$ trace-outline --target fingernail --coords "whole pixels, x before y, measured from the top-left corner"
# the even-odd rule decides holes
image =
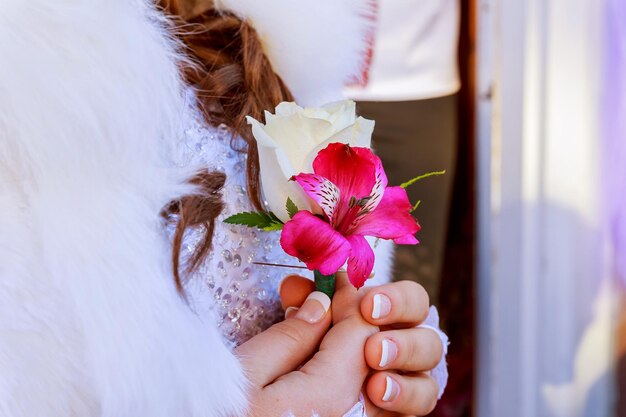
[[[319,322],[324,316],[330,307],[331,301],[327,295],[321,292],[315,291],[310,294],[297,312],[295,318],[305,321],[312,324]]]
[[[388,339],[383,339],[381,345],[382,343],[382,349],[381,358],[379,363],[379,367],[384,367],[394,361],[397,356],[397,345],[392,340]]]
[[[294,307],[288,307],[285,311],[285,318],[287,319],[293,317],[299,309],[300,308]]]
[[[373,298],[373,302],[372,319],[378,319],[386,317],[390,313],[391,309],[391,301],[386,295],[382,294],[375,294]]]
[[[383,396],[382,400],[386,402],[390,402],[395,400],[398,397],[400,390],[399,386],[396,381],[391,378],[392,377],[386,376],[386,385],[385,392]]]

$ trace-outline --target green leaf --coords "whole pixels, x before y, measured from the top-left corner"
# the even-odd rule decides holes
[[[401,184],[400,187],[402,188],[406,188],[420,180],[433,176],[443,175],[447,172],[444,170],[440,171],[436,171],[427,173],[416,177],[408,181]]]
[[[253,212],[242,212],[231,216],[224,220],[225,223],[230,224],[242,225],[250,227],[254,227],[262,229],[270,228],[270,230],[278,230],[282,229],[282,223],[273,213]],[[280,225],[279,229],[277,225]]]
[[[271,220],[266,213],[256,212],[242,212],[231,216],[224,220],[225,223],[231,224],[244,225],[250,227],[264,227],[270,224]]]
[[[299,209],[296,204],[292,201],[290,197],[288,197],[286,204],[286,209],[289,216],[289,218],[293,218],[293,217],[299,210]]]

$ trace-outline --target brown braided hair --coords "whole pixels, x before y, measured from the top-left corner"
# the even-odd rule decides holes
[[[261,121],[265,110],[273,110],[277,104],[283,101],[293,101],[292,95],[282,80],[273,70],[271,64],[263,52],[262,46],[255,30],[246,22],[231,14],[219,12],[210,4],[205,8],[196,0],[160,0],[160,6],[172,16],[177,28],[177,33],[195,64],[191,65],[182,64],[184,75],[188,83],[196,89],[199,106],[207,122],[214,126],[223,124],[229,127],[234,136],[240,136],[246,143],[245,149],[237,149],[247,153],[246,171],[248,196],[255,209],[263,210],[260,197],[259,160],[257,146],[245,118],[249,115]],[[166,217],[177,221],[173,243],[172,262],[176,286],[180,294],[184,296],[180,262],[181,245],[185,231],[194,226],[204,226],[205,234],[185,270],[185,274],[192,272],[209,253],[216,219],[224,208],[220,193],[225,181],[224,173],[204,171],[190,181],[199,186],[201,192],[171,203],[165,210]]]

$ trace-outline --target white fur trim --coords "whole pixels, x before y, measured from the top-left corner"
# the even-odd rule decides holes
[[[230,11],[241,18],[249,20],[260,36],[266,54],[272,63],[274,69],[282,78],[293,93],[298,104],[305,106],[320,106],[343,98],[342,91],[345,85],[360,77],[368,60],[368,51],[375,23],[375,4],[370,0],[317,0],[313,2],[309,0],[216,0],[216,6],[221,9]]]
[[[202,324],[175,292],[169,265],[169,247],[162,235],[158,211],[170,200],[190,190],[183,182],[189,173],[171,169],[169,158],[181,127],[180,117],[184,103],[175,50],[162,26],[161,17],[142,1],[5,0],[0,4],[0,189],[0,415],[13,417],[60,416],[150,417],[243,415],[245,380],[238,361],[224,345],[216,327]]]

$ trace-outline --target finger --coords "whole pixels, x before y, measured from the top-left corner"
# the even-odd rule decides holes
[[[264,387],[279,377],[296,369],[316,351],[332,320],[330,312],[330,298],[321,292],[314,292],[309,295],[304,303],[293,316],[281,322],[276,324],[237,348],[236,353],[240,358],[244,369],[249,370],[248,375],[252,383],[259,387]]]
[[[338,271],[335,275],[335,293],[333,297],[333,319],[334,325],[353,316],[357,316],[361,318],[359,307],[360,300],[365,293],[365,290],[358,291],[349,281],[346,271]]]
[[[351,289],[356,291],[356,289],[350,282],[346,270],[340,269],[340,270],[336,272],[335,277],[336,278],[335,283],[335,287],[336,293],[341,291],[345,289]]]
[[[361,383],[370,371],[365,361],[363,350],[367,339],[375,333],[379,331],[378,327],[368,323],[362,318],[358,307],[360,294],[348,281],[345,272],[338,272],[336,278],[336,290],[332,301],[333,319],[334,326],[326,335],[320,346],[319,352],[302,368],[303,371],[313,375],[318,375],[326,380],[345,381],[354,385],[354,380],[361,378]],[[345,378],[345,375],[351,375],[353,379]],[[334,374],[336,378],[328,379]]]
[[[443,346],[440,338],[434,330],[424,328],[383,331],[372,336],[366,342],[365,351],[366,361],[371,368],[378,370],[392,369],[406,371],[425,371],[433,369],[440,362],[443,352]]]
[[[437,402],[438,388],[434,379],[425,373],[421,373],[413,376],[400,375],[388,372],[376,372],[368,381],[366,387],[366,392],[371,402],[379,408],[397,413],[422,416],[429,414],[434,408]]]
[[[371,289],[366,293],[361,301],[360,309],[363,316],[367,321],[378,326],[401,323],[405,324],[412,327],[424,321],[428,315],[429,303],[428,295],[422,286],[412,281],[401,281],[383,285]]]
[[[377,328],[369,324],[357,316],[353,316],[343,321],[334,325],[325,336],[318,351],[298,372],[304,374],[314,386],[322,387],[321,398],[326,400],[333,398],[342,398],[353,404],[346,404],[346,411],[353,405],[362,389],[365,379],[371,370],[366,364],[363,352],[365,341]],[[320,413],[320,415],[332,415]]]
[[[280,283],[279,292],[283,309],[286,310],[290,307],[300,307],[304,302],[306,298],[311,292],[315,291],[315,285],[313,281],[304,277],[296,275],[289,275]]]

